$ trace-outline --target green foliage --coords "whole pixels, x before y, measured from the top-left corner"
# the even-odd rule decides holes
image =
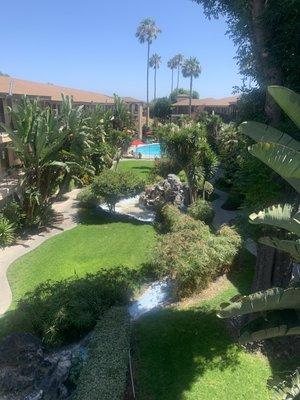
[[[93,333],[89,348],[89,357],[87,363],[84,367],[79,378],[78,386],[74,395],[74,400],[80,400],[84,399],[95,400],[123,400],[125,392],[127,380],[128,360],[128,356],[130,348],[130,319],[128,313],[125,308],[117,307],[113,307],[107,311],[97,324]]]
[[[151,172],[151,176],[155,178],[156,177],[161,177],[166,178],[170,174],[178,174],[180,171],[181,167],[176,164],[175,160],[170,159],[166,157],[162,157],[162,158],[155,160]]]
[[[13,223],[12,223],[6,218],[1,214],[0,215],[0,246],[3,247],[12,244],[14,240],[15,236],[15,227]]]
[[[170,276],[174,281],[174,294],[179,297],[183,297],[202,290],[207,287],[208,283],[221,274],[228,271],[232,266],[236,255],[241,244],[241,239],[235,230],[229,227],[222,227],[216,234],[212,233],[207,225],[188,216],[181,213],[176,207],[170,206],[166,206],[161,210],[163,227],[170,232],[160,236],[154,256],[154,268],[160,276]]]
[[[185,95],[189,96],[190,92],[188,89],[180,88],[178,89],[173,90],[169,97],[171,103],[175,103],[177,100],[178,95]],[[192,98],[195,99],[199,99],[199,94],[197,91],[193,90],[192,94]]]
[[[103,199],[109,207],[111,211],[114,211],[115,204],[123,198],[132,197],[136,195],[143,190],[145,184],[143,180],[137,175],[130,171],[122,171],[105,170],[98,176],[95,179],[91,186],[92,191],[95,196],[103,198]]]
[[[159,98],[154,101],[151,105],[150,110],[150,114],[151,118],[157,118],[160,122],[165,122],[169,121],[172,113],[171,104],[170,100],[168,98],[164,97],[165,98]]]
[[[92,208],[99,204],[101,200],[101,198],[97,197],[93,192],[90,186],[88,186],[80,191],[77,196],[77,199],[82,207],[88,208]]]
[[[209,225],[212,223],[214,216],[214,211],[212,206],[211,203],[202,199],[197,199],[197,201],[191,204],[188,208],[187,213],[192,217],[197,220],[199,220]]]
[[[170,159],[180,167],[186,174],[189,186],[191,200],[195,202],[199,190],[204,188],[205,183],[212,177],[218,164],[217,157],[208,144],[206,137],[206,130],[203,124],[195,123],[181,127],[174,124],[170,124],[166,125],[160,129],[159,134],[161,145],[163,150]]]
[[[33,291],[26,294],[23,298],[19,300],[15,309],[6,313],[1,322],[1,336],[3,337],[12,331],[33,333],[42,339],[45,344],[52,346],[59,346],[79,339],[94,327],[100,316],[113,305],[126,305],[132,292],[138,283],[139,277],[138,272],[123,267],[102,269],[95,275],[88,274],[81,278],[75,277],[57,282],[47,281],[41,284]]]
[[[14,201],[10,201],[5,204],[1,211],[3,215],[3,217],[7,219],[9,222],[13,224],[16,229],[20,229],[23,226],[24,222],[24,217],[25,217],[21,206],[19,202],[12,200]]]

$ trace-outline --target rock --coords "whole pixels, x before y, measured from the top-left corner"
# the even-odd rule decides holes
[[[68,378],[70,369],[72,364],[72,352],[67,350],[50,353],[46,352],[38,338],[30,334],[12,334],[5,338],[0,348],[0,400],[54,400],[65,399],[70,395],[65,384]]]
[[[149,208],[154,209],[160,205],[166,203],[170,203],[175,205],[179,208],[183,208],[189,204],[189,193],[187,185],[181,182],[177,176],[173,174],[169,174],[167,178],[163,181],[159,182],[152,186],[147,188],[140,196],[139,202],[143,206]]]

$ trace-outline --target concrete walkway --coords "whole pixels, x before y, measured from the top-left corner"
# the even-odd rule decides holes
[[[77,224],[76,218],[78,205],[76,199],[79,189],[75,189],[64,196],[66,199],[60,202],[53,203],[53,209],[61,218],[53,227],[38,233],[30,236],[25,240],[20,240],[14,245],[0,250],[0,315],[4,314],[10,306],[12,299],[12,295],[6,274],[10,264],[20,257],[34,249],[48,239],[64,231],[74,228]]]

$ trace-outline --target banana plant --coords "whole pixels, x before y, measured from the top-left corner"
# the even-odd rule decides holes
[[[274,288],[247,296],[233,298],[230,302],[221,304],[220,308],[217,314],[221,318],[235,317],[247,314],[254,314],[254,318],[241,329],[239,340],[243,343],[271,338],[296,335],[300,334],[300,287]],[[249,147],[249,152],[270,167],[291,185],[299,195],[300,191],[300,142],[274,128],[255,122],[244,122],[241,127],[242,132],[258,143]],[[249,222],[255,224],[263,224],[286,230],[288,239],[284,240],[274,237],[264,237],[260,241],[269,246],[288,252],[295,261],[300,261],[300,215],[299,204],[277,204],[262,211],[250,215]],[[300,95],[286,88],[278,86],[272,86],[267,89],[273,98],[300,129]],[[288,386],[283,383],[274,389],[276,394],[273,399],[290,400],[298,398],[300,391],[300,384],[299,369]]]

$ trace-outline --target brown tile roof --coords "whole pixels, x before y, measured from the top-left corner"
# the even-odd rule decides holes
[[[195,106],[228,106],[237,102],[238,97],[236,96],[231,96],[233,97],[229,97],[218,99],[212,98],[196,99],[192,99],[192,105]],[[189,99],[182,99],[177,102],[172,104],[172,106],[189,106]]]
[[[129,103],[146,103],[142,100],[140,100],[130,97],[123,97],[122,100],[123,98],[124,102]]]
[[[83,103],[111,104],[115,103],[113,97],[107,96],[103,94],[99,93],[69,88],[48,84],[34,82],[23,80],[18,79],[10,77],[0,76],[0,94],[9,94],[10,87],[12,84],[12,94],[19,95],[25,94],[29,96],[44,97],[48,98],[53,101],[61,101],[61,95],[62,93],[73,97],[74,102]]]

